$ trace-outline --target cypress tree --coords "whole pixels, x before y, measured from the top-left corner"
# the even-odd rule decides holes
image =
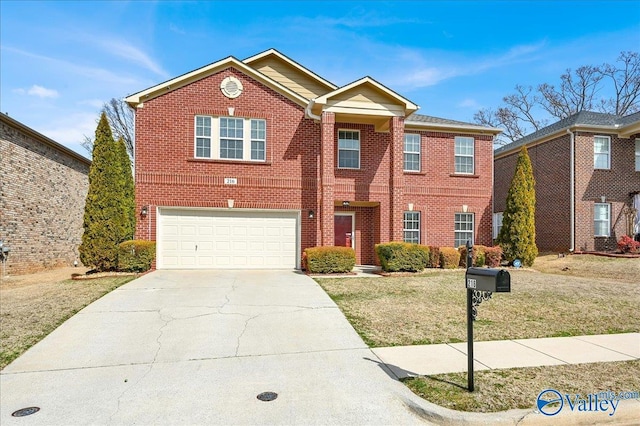
[[[121,207],[123,211],[125,223],[125,232],[124,237],[126,241],[134,238],[136,219],[135,214],[135,191],[131,165],[131,161],[128,155],[126,146],[123,138],[119,138],[117,145],[117,151],[123,176],[121,195]]]
[[[531,162],[526,147],[523,147],[518,157],[514,176],[508,192],[501,230],[498,239],[507,260],[511,262],[519,258],[524,266],[531,266],[536,258],[538,251],[535,241],[535,182]]]
[[[106,115],[103,113],[97,126],[92,156],[92,162],[89,172],[89,187],[85,205],[82,242],[79,248],[80,258],[84,265],[92,267],[99,271],[115,270],[117,266],[117,254],[118,244],[132,237],[132,227],[126,213],[127,208],[123,208],[123,197],[126,179],[123,170],[123,163],[120,158],[118,145],[114,140]]]

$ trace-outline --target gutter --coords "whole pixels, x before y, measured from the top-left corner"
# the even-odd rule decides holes
[[[575,134],[569,129],[565,130],[570,136],[570,246],[569,251],[574,253],[575,247]]]

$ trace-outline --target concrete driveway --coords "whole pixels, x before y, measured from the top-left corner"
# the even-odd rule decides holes
[[[4,425],[23,425],[136,424],[141,425],[196,424],[419,424],[425,421],[415,414],[421,402],[401,384],[390,377],[331,300],[312,279],[292,271],[156,271],[131,282],[98,300],[73,317],[5,369],[0,376],[0,423]],[[41,411],[27,417],[11,417],[16,409],[37,406]],[[275,392],[279,396],[271,402],[259,401],[256,396],[263,392]]]

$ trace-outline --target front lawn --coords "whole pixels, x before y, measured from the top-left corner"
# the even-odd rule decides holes
[[[491,300],[482,302],[478,309],[478,319],[474,325],[474,339],[478,341],[635,332],[640,330],[640,259],[615,259],[584,255],[559,258],[555,255],[539,257],[531,270],[511,270],[511,293],[496,293]],[[316,279],[337,304],[366,343],[372,347],[459,342],[466,341],[466,294],[463,270],[449,271],[429,270],[423,275],[376,278],[348,278]],[[476,390],[470,394],[466,389],[467,373],[443,374],[404,380],[408,387],[427,400],[455,410],[486,412],[523,408],[534,409],[538,392],[551,388],[567,393],[586,394],[599,391],[637,391],[640,387],[640,361],[553,366],[499,370],[477,371],[475,376]]]
[[[3,284],[0,289],[0,370],[7,365],[84,307],[109,292],[135,278],[134,276],[120,276],[76,281],[69,279],[63,280],[59,279],[27,282],[19,285]]]

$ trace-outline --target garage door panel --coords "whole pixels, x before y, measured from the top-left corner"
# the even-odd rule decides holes
[[[159,268],[295,268],[297,263],[298,237],[298,211],[249,211],[237,209],[229,210],[212,210],[160,208],[158,250]]]

